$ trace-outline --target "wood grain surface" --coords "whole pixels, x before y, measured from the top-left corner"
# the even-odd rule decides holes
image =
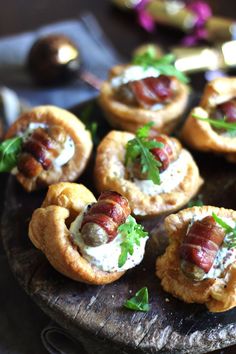
[[[41,192],[26,194],[16,182],[14,177],[10,177],[7,184],[4,213],[2,221],[2,232],[5,249],[13,272],[25,290],[46,313],[83,343],[88,350],[92,353],[99,348],[103,353],[110,353],[110,346],[113,345],[113,353],[202,353],[235,344],[236,340],[236,309],[220,314],[209,313],[204,306],[195,304],[186,304],[164,292],[160,286],[160,282],[155,276],[155,260],[157,255],[163,252],[167,244],[167,240],[163,227],[163,217],[155,218],[143,223],[151,234],[144,260],[141,264],[134,269],[127,272],[125,276],[115,283],[104,286],[94,286],[77,283],[66,278],[55,271],[49,264],[43,254],[33,247],[27,236],[28,223],[33,210],[40,205],[46,192]],[[222,158],[206,154],[194,153],[201,172],[206,181],[201,191],[204,203],[206,204],[236,209],[235,200],[235,167],[227,162]],[[143,286],[147,286],[149,290],[151,309],[148,313],[133,312],[123,308],[123,302]],[[80,181],[93,189],[92,178],[92,168],[93,160]],[[94,108],[92,113],[102,124],[103,129],[99,133],[104,134],[108,127],[104,121],[100,110],[94,102]],[[79,115],[84,108],[83,104],[73,110]]]

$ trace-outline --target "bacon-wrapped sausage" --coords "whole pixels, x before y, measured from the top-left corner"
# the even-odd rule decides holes
[[[222,241],[224,228],[220,226],[217,230],[218,221],[215,223],[211,216],[213,213],[227,224],[233,225],[236,218],[236,211],[207,205],[203,206],[188,208],[167,216],[164,223],[165,229],[169,238],[169,245],[166,249],[165,253],[159,257],[156,262],[156,275],[160,278],[163,289],[178,298],[188,303],[196,303],[205,304],[210,312],[221,312],[226,311],[236,306],[236,250],[232,248],[228,250],[224,242],[219,249],[219,245]],[[193,274],[193,266],[188,274],[185,267],[183,272],[180,266],[181,258],[180,250],[183,242],[194,246],[189,249],[195,248],[197,256],[197,266],[200,266],[208,260],[211,254],[215,255],[216,251],[210,251],[210,246],[218,250],[218,251],[211,268],[209,272],[205,275],[204,280],[200,279]],[[186,234],[188,231],[193,238],[189,243]],[[208,270],[210,265],[210,260],[204,270],[200,268],[202,273]],[[193,224],[190,224],[194,217],[197,221]],[[193,262],[193,258],[189,258],[187,261]],[[188,255],[192,252],[186,251]],[[192,273],[195,277],[191,277]]]
[[[171,138],[165,135],[159,135],[152,139],[163,144],[164,145],[160,148],[155,148],[151,150],[151,153],[156,157],[154,158],[162,164],[159,168],[160,172],[162,172],[168,168],[169,164],[177,159],[179,155],[181,148],[181,146],[177,140],[173,138]],[[147,173],[142,173],[139,159],[133,164],[132,171],[132,176],[139,179],[147,179]]]
[[[218,105],[217,105],[213,114],[214,118],[218,119],[222,119],[224,118],[226,122],[236,122],[236,98],[232,98],[234,99],[229,100]]]
[[[22,149],[22,153],[19,158],[17,167],[22,174],[30,178],[37,177],[43,170],[47,170],[51,167],[53,159],[59,156],[60,152],[61,146],[66,140],[66,134],[63,129],[58,126],[52,126],[48,128],[37,127],[32,133],[26,140],[23,144]]]
[[[215,120],[215,121],[224,119],[227,124],[236,122],[236,77],[225,77],[223,78],[218,78],[207,84],[200,102],[199,106],[193,108],[185,122],[182,129],[181,136],[185,143],[186,143],[193,148],[201,151],[212,152],[219,154],[223,154],[228,161],[235,163],[236,159],[236,138],[233,130],[223,124],[215,124],[208,121],[209,118]],[[206,120],[197,119],[195,118],[206,118]]]
[[[133,105],[138,105],[144,108],[149,108],[154,105],[160,103],[165,103],[169,101],[173,97],[176,79],[177,78],[163,75],[158,76],[160,77],[149,77],[135,81],[131,81],[126,84],[121,85],[116,91],[116,95],[119,99],[125,103]]]
[[[125,222],[126,218],[130,215],[131,211],[129,205],[128,200],[117,192],[109,191],[102,193],[99,198],[97,203],[94,203],[89,209],[85,215],[82,222],[81,227],[81,235],[85,243],[90,246],[98,246],[102,244],[107,243],[111,241],[115,238],[117,234],[117,230],[120,225]]]
[[[219,227],[212,216],[207,216],[201,220],[195,221],[189,229],[180,248],[181,268],[186,275],[196,280],[202,280],[205,274],[208,273],[213,263],[217,253],[223,241],[225,234],[222,228]]]
[[[152,153],[155,157],[162,165],[160,166],[160,170],[161,172],[167,169],[170,163],[176,160],[179,154],[179,150],[177,144],[174,144],[167,136],[161,135],[155,138],[156,141],[162,143],[164,147],[159,148],[155,148],[151,150]]]
[[[36,107],[22,114],[10,127],[5,136],[5,140],[17,137],[22,137],[19,141],[20,145],[19,147],[20,151],[17,151],[16,165],[10,172],[15,174],[16,178],[26,191],[29,192],[44,188],[47,186],[60,181],[72,181],[78,178],[84,170],[86,166],[92,150],[92,141],[90,132],[86,128],[84,124],[73,114],[68,111],[58,107],[45,105]]]

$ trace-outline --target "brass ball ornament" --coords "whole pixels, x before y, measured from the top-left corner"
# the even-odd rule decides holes
[[[76,78],[81,65],[81,60],[80,51],[70,38],[64,35],[58,34],[52,34],[54,35],[49,35],[39,38],[32,46],[29,52],[27,60],[27,67],[33,79],[37,84],[50,86],[51,85],[64,84]]]

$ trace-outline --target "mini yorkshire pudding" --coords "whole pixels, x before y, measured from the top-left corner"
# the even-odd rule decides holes
[[[97,188],[100,191],[111,189],[125,196],[129,201],[132,212],[135,217],[143,217],[154,216],[176,210],[187,203],[198,191],[203,182],[202,178],[200,177],[198,168],[190,153],[182,147],[178,140],[164,135],[157,135],[152,138],[141,138],[143,146],[138,154],[136,150],[140,148],[140,138],[136,139],[139,134],[135,135],[127,132],[111,131],[102,141],[98,147],[97,152],[94,175]]]
[[[140,66],[134,65],[120,65],[111,68],[109,80],[105,81],[102,85],[99,100],[101,106],[109,123],[112,127],[134,133],[138,128],[151,121],[154,123],[152,129],[161,133],[171,133],[185,110],[188,100],[188,95],[189,91],[186,85],[173,76],[160,75],[156,69],[152,68],[144,69]]]
[[[199,106],[194,108],[191,112],[184,125],[181,132],[181,137],[183,141],[193,148],[203,151],[209,151],[225,155],[228,160],[236,160],[236,78],[220,78],[214,80],[207,85],[205,89]]]
[[[127,199],[115,192],[106,192],[102,193],[97,202],[93,195],[87,188],[82,185],[68,182],[62,182],[50,186],[46,197],[41,208],[35,210],[29,225],[29,236],[33,244],[44,253],[50,263],[57,271],[74,280],[86,283],[99,285],[110,283],[118,279],[128,270],[141,262],[144,254],[145,245],[148,237],[142,226],[137,224],[134,218],[130,215],[130,208]],[[139,242],[132,245],[133,249],[133,253],[126,250],[124,244],[127,236],[126,229],[135,233],[138,228]]]
[[[236,255],[235,240],[233,245],[232,231],[236,225],[236,211],[209,206],[204,206],[200,207],[195,207],[183,210],[176,214],[169,215],[165,220],[165,226],[170,242],[166,250],[165,254],[158,258],[156,262],[156,274],[160,279],[164,290],[181,299],[188,303],[201,303],[206,305],[211,312],[222,312],[230,309],[236,306]]]
[[[17,179],[28,192],[45,187],[53,183],[60,181],[73,181],[79,177],[85,168],[90,156],[92,149],[92,141],[90,132],[86,130],[84,124],[75,116],[71,113],[63,109],[52,106],[39,106],[23,114],[9,129],[5,138],[9,139],[13,138],[20,143],[19,150],[15,159],[16,165],[9,171],[15,174]],[[6,140],[10,142],[13,140]]]

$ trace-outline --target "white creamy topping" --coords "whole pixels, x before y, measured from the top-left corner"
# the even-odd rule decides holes
[[[221,247],[217,253],[216,257],[210,270],[204,277],[204,279],[211,278],[216,278],[220,277],[224,270],[231,264],[236,261],[236,248],[227,249],[229,248],[222,246]]]
[[[114,88],[118,88],[118,87],[131,81],[134,81],[149,77],[157,77],[161,74],[160,73],[159,71],[152,67],[150,67],[146,69],[141,66],[135,65],[133,65],[124,70],[121,74],[121,75],[115,77],[111,79],[111,86]]]
[[[156,111],[161,109],[165,106],[164,105],[160,103],[155,103],[157,104],[152,105],[150,109],[153,111]]]
[[[211,278],[217,278],[221,276],[221,275],[227,267],[231,264],[236,261],[236,248],[230,248],[230,249],[223,244],[222,245],[217,253],[212,266],[209,272],[205,275],[204,279]],[[232,219],[221,217],[222,220],[226,223],[233,228],[235,227],[235,223]],[[217,225],[220,227],[219,223]]]
[[[186,157],[187,151],[183,149],[180,154],[177,160],[171,163],[166,170],[160,173],[160,177],[161,183],[160,185],[155,184],[150,180],[142,180],[134,179],[135,185],[144,193],[148,195],[154,195],[164,193],[168,193],[175,189],[182,181],[186,175],[187,171]]]
[[[58,157],[53,160],[53,166],[56,168],[58,168],[66,164],[73,156],[75,152],[75,146],[74,142],[70,136],[68,134],[66,140],[64,143],[60,153]]]
[[[44,129],[48,128],[48,125],[44,123],[32,122],[28,125],[28,126],[26,130],[24,132],[20,132],[20,134],[19,135],[23,137],[24,140],[26,140],[32,132],[36,129],[40,127]]]
[[[127,260],[123,266],[119,268],[118,265],[118,260],[121,253],[121,244],[124,240],[124,236],[120,234],[117,235],[114,240],[108,243],[95,247],[88,246],[84,243],[80,233],[80,229],[84,214],[83,210],[70,226],[70,231],[72,235],[74,241],[79,248],[79,250],[83,257],[91,264],[103,271],[110,272],[123,271],[132,268],[141,262],[143,258],[145,247],[146,242],[148,237],[140,239],[140,246],[134,244],[134,250],[133,255],[128,254]]]

